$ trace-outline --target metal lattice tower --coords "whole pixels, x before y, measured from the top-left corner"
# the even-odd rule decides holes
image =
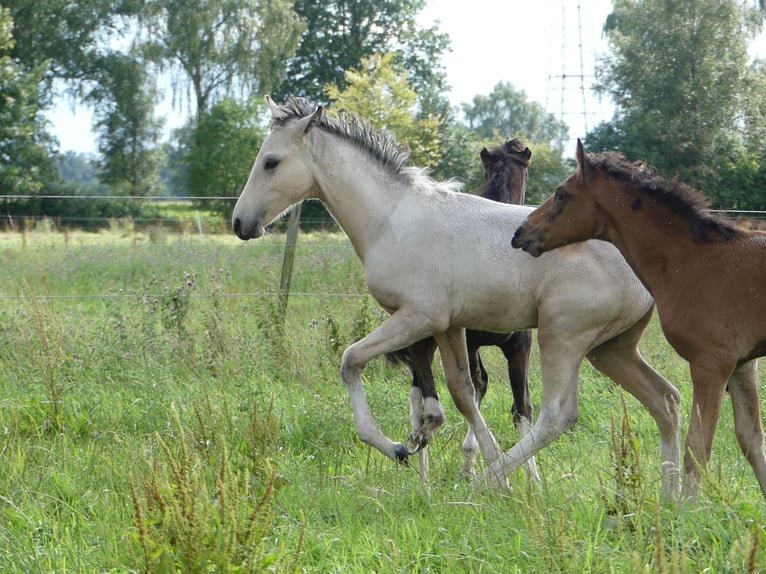
[[[581,4],[579,0],[575,3],[570,0],[560,0],[560,55],[557,73],[549,72],[545,110],[557,116],[562,123],[566,123],[570,128],[570,138],[583,137],[588,130],[588,115],[586,93],[586,78],[592,77],[586,75],[584,69]],[[559,92],[559,109],[554,109],[555,104],[550,101],[552,92]],[[567,7],[571,10],[574,3],[576,11],[574,25],[570,18]],[[549,71],[554,69],[553,55],[549,64]],[[551,0],[551,14],[553,14],[554,0]],[[556,35],[551,33],[552,39]],[[571,133],[580,131],[584,133]],[[553,20],[552,27],[556,24]]]

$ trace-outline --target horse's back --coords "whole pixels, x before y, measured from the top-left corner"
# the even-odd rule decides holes
[[[614,246],[605,242],[593,240],[561,249],[536,258],[511,247],[514,231],[534,208],[501,204],[465,194],[457,194],[441,204],[439,217],[428,218],[437,225],[420,230],[431,239],[426,250],[428,263],[419,265],[417,273],[433,272],[438,279],[426,284],[444,286],[443,296],[452,312],[449,322],[473,329],[507,331],[539,326],[540,320],[555,316],[581,325],[589,323],[613,325],[616,331],[631,326],[651,309],[652,299]]]

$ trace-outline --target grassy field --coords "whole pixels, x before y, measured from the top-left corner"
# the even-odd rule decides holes
[[[637,402],[585,365],[580,380],[580,418],[575,427],[537,456],[544,483],[531,485],[522,470],[511,476],[512,491],[476,490],[459,471],[465,423],[446,399],[447,421],[431,445],[431,484],[425,489],[415,469],[400,467],[356,439],[348,396],[337,373],[343,348],[378,324],[383,316],[365,290],[361,267],[344,237],[338,234],[301,235],[286,323],[279,324],[276,303],[284,237],[275,234],[245,245],[231,236],[176,235],[115,229],[107,233],[1,233],[0,239],[0,572],[452,572],[766,572],[765,504],[750,469],[735,443],[728,400],[722,414],[712,460],[698,501],[680,506],[659,504],[659,440],[653,421]],[[364,373],[372,409],[386,434],[402,440],[408,435],[408,372],[377,358]],[[511,400],[500,352],[488,348],[484,354],[492,382],[482,410],[504,448],[517,441],[509,413]],[[666,344],[654,320],[641,343],[647,360],[681,389],[685,415],[691,399],[686,366]],[[541,387],[537,356],[532,359],[531,384],[535,406],[540,404]]]

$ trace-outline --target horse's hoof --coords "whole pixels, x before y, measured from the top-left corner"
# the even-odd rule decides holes
[[[408,457],[413,453],[406,446],[400,443],[396,443],[394,446],[394,454],[396,459],[400,464],[407,465],[408,463]]]
[[[410,454],[415,454],[428,445],[428,436],[421,428],[420,430],[412,432],[407,441],[410,446],[411,444]]]

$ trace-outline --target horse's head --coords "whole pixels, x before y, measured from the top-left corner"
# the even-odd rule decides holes
[[[236,235],[243,240],[260,237],[267,225],[292,205],[311,195],[315,189],[316,185],[312,171],[312,160],[305,146],[306,136],[321,119],[324,112],[321,106],[303,116],[278,105],[267,97],[272,115],[272,130],[261,147],[244,188],[233,211],[232,222]]]
[[[582,144],[578,138],[576,151],[577,167],[576,171],[560,184],[552,195],[538,208],[529,215],[515,233],[512,242],[513,247],[520,248],[534,256],[538,256],[545,252],[564,245],[601,236],[603,229],[603,222],[591,192],[596,176],[596,169],[584,151]]]
[[[482,149],[480,154],[485,173],[485,185],[481,194],[485,198],[504,203],[524,204],[528,174],[527,170],[533,152],[518,139],[514,139],[506,142],[502,145],[494,147],[491,151],[486,148]]]

